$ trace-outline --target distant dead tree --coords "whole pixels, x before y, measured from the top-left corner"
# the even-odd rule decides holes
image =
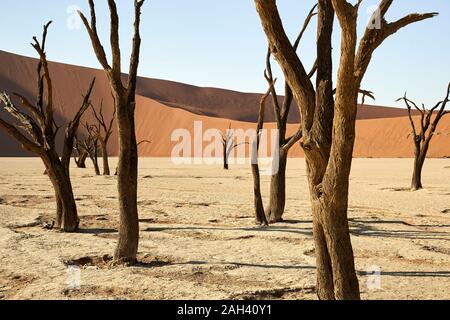
[[[357,21],[361,0],[353,4],[345,0],[318,0],[317,57],[317,68],[316,85],[313,84],[302,62],[285,32],[275,0],[254,0],[261,23],[270,45],[271,51],[281,68],[301,114],[302,140],[301,145],[305,153],[311,200],[316,261],[317,285],[317,294],[320,299],[331,300],[337,299],[341,300],[360,299],[359,283],[357,278],[347,216],[349,183],[355,137],[355,128],[359,90],[363,79],[375,50],[389,37],[405,26],[415,22],[434,17],[437,13],[419,14],[411,14],[391,23],[386,22],[385,17],[394,0],[382,0],[372,18],[380,23],[375,27],[370,23],[367,27],[358,45]],[[332,35],[335,15],[339,19],[341,44],[339,68],[336,83],[336,94],[333,93]]]
[[[221,132],[221,141],[223,148],[223,166],[224,170],[229,170],[229,158],[234,149],[235,149],[241,145],[245,144],[249,144],[247,142],[239,143],[237,143],[234,139],[234,135],[230,122],[229,128],[227,129],[223,132]]]
[[[86,167],[86,162],[88,155],[88,154],[84,149],[82,145],[77,136],[75,136],[75,143],[73,153],[73,157],[76,164],[78,168],[85,169]]]
[[[81,142],[81,146],[83,150],[87,153],[93,165],[95,173],[98,177],[100,174],[100,170],[98,162],[99,145],[100,125],[93,125],[86,123],[84,127],[87,134],[83,141]]]
[[[406,94],[401,98],[396,101],[404,101],[406,105],[412,130],[412,136],[415,148],[415,157],[412,181],[411,184],[411,190],[416,191],[422,189],[422,170],[432,138],[437,134],[438,134],[436,130],[441,119],[450,112],[445,110],[446,106],[449,101],[450,93],[450,83],[447,88],[447,93],[443,101],[439,101],[432,109],[427,109],[423,103],[421,108],[414,102],[408,99]],[[420,114],[420,126],[418,129],[412,115],[412,110],[414,107]]]
[[[9,95],[4,92],[0,93],[0,100],[6,112],[16,119],[19,123],[10,123],[0,117],[0,127],[21,144],[23,148],[41,158],[54,188],[57,206],[56,219],[56,227],[66,232],[75,232],[79,225],[79,220],[70,177],[69,169],[70,161],[74,145],[74,141],[82,116],[89,106],[91,94],[95,83],[95,78],[91,83],[79,109],[72,120],[68,124],[65,131],[62,158],[58,155],[56,144],[56,137],[60,128],[56,124],[54,117],[53,85],[46,56],[45,48],[48,29],[51,23],[45,24],[41,43],[35,36],[32,45],[39,55],[39,61],[37,69],[37,95],[36,104],[32,104],[25,96],[17,93],[12,94],[21,101],[22,106],[28,113],[19,110],[13,102]]]
[[[98,140],[100,144],[101,148],[103,163],[103,175],[108,176],[110,175],[110,170],[108,158],[108,143],[111,136],[113,132],[113,125],[116,114],[116,105],[114,102],[114,109],[113,114],[109,122],[106,121],[103,112],[103,101],[102,99],[100,106],[99,112],[96,111],[93,105],[92,106],[93,113],[95,117],[98,122],[98,128],[100,128],[98,135]]]
[[[125,86],[122,80],[121,61],[121,53],[119,41],[119,18],[115,0],[108,0],[110,15],[110,41],[112,53],[112,65],[109,64],[105,51],[98,34],[94,0],[89,0],[90,14],[90,23],[80,11],[79,14],[91,40],[94,51],[108,78],[115,101],[115,105],[117,112],[116,118],[118,127],[119,147],[118,181],[119,205],[119,240],[114,255],[115,263],[135,264],[139,240],[139,223],[137,203],[138,173],[138,152],[135,129],[136,87],[141,42],[140,31],[140,25],[141,9],[145,0],[134,0],[134,34],[132,45],[128,78]]]

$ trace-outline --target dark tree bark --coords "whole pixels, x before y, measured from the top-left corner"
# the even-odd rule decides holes
[[[100,174],[100,170],[98,162],[99,141],[100,131],[100,125],[91,125],[87,122],[84,127],[87,133],[87,138],[84,140],[83,145],[84,150],[88,155],[93,165],[95,173],[98,177]]]
[[[73,155],[75,163],[76,163],[77,167],[77,168],[84,169],[86,168],[86,162],[88,155],[88,154],[79,143],[77,138],[75,138],[75,144],[74,155]]]
[[[20,111],[14,104],[9,95],[4,92],[0,93],[0,100],[5,110],[19,122],[17,123],[10,123],[0,117],[0,127],[21,144],[23,148],[40,157],[45,165],[46,173],[49,177],[54,188],[57,206],[56,219],[56,227],[66,232],[75,232],[79,225],[79,220],[70,177],[70,161],[74,146],[74,141],[82,116],[88,107],[95,80],[92,81],[80,108],[65,130],[64,145],[61,159],[57,151],[55,139],[60,129],[56,124],[54,118],[53,87],[45,51],[47,32],[51,22],[44,26],[43,38],[40,43],[35,36],[33,45],[40,58],[37,70],[38,79],[36,104],[32,104],[26,97],[17,93],[13,93],[21,102],[22,106],[28,113]]]
[[[108,156],[108,152],[107,143],[106,144],[104,140],[101,140],[101,150],[102,154],[103,170],[103,174],[104,176],[108,176],[111,174],[109,164]]]
[[[403,100],[407,106],[412,132],[412,138],[414,143],[415,153],[414,151],[415,156],[413,174],[411,185],[411,190],[416,191],[423,188],[422,181],[422,172],[424,163],[426,159],[429,147],[432,139],[437,133],[437,128],[440,121],[445,115],[450,113],[450,111],[445,110],[446,106],[449,101],[450,93],[450,83],[447,88],[447,93],[444,99],[436,104],[434,107],[428,110],[423,104],[421,109],[412,101],[408,99],[406,95],[402,98],[398,99],[397,101]],[[418,130],[412,115],[412,109],[413,107],[418,110],[421,116],[420,121],[420,127]]]
[[[275,223],[283,221],[283,215],[285,211],[286,195],[286,172],[288,156],[290,150],[295,144],[301,140],[302,136],[302,129],[300,128],[294,136],[290,137],[286,136],[288,118],[291,108],[293,100],[293,94],[288,82],[285,83],[285,94],[283,102],[281,106],[280,105],[275,87],[272,85],[274,81],[271,64],[271,50],[269,46],[268,53],[266,59],[266,69],[264,75],[271,89],[273,109],[279,133],[279,151],[277,160],[279,165],[278,170],[271,176],[270,191],[270,201],[266,211],[267,220],[271,223]],[[292,47],[296,52],[302,39],[302,38],[310,23],[313,17],[317,15],[315,11],[318,5],[314,5],[305,20],[302,28]],[[317,60],[308,75],[309,78],[313,77],[317,70]]]
[[[264,208],[263,203],[261,192],[261,188],[259,164],[258,157],[259,159],[260,136],[261,136],[264,123],[265,111],[265,107],[266,101],[271,92],[272,87],[275,85],[275,81],[273,81],[270,86],[266,94],[262,96],[260,103],[259,110],[257,126],[256,131],[256,139],[253,141],[251,165],[254,183],[254,198],[255,220],[257,224],[267,226],[268,222]]]
[[[135,263],[138,249],[139,235],[139,226],[137,202],[138,174],[138,157],[134,115],[136,106],[136,86],[141,42],[140,31],[140,25],[141,9],[145,0],[134,0],[134,34],[127,85],[123,85],[121,70],[121,55],[119,41],[119,19],[115,0],[108,0],[110,15],[110,39],[112,54],[112,66],[109,65],[105,52],[98,35],[97,30],[95,9],[93,0],[89,0],[91,19],[90,23],[81,12],[80,16],[90,37],[94,51],[109,80],[115,101],[115,105],[117,112],[116,118],[118,127],[119,143],[118,183],[119,203],[119,239],[114,256],[115,263]]]
[[[94,142],[94,153],[92,157],[91,155],[91,161],[93,162],[95,173],[98,177],[100,174],[100,170],[98,162],[98,142]]]
[[[316,87],[314,87],[302,63],[284,31],[275,0],[255,0],[257,10],[272,51],[282,70],[300,110],[303,140],[302,145],[305,152],[313,217],[313,224],[317,269],[317,291],[319,299],[360,299],[359,285],[356,274],[347,216],[349,178],[355,134],[355,126],[358,95],[361,83],[374,51],[387,38],[406,25],[432,17],[437,14],[413,14],[392,23],[387,23],[384,18],[393,0],[382,0],[378,12],[382,23],[380,29],[367,28],[356,52],[357,38],[356,25],[360,0],[355,6],[344,0],[318,0],[317,67]],[[336,12],[341,28],[341,51],[335,99],[333,95],[332,41],[333,21]]]
[[[224,170],[229,170],[228,158],[227,145],[226,143],[223,143],[223,166]]]
[[[279,167],[277,172],[271,177],[270,188],[270,194],[269,205],[267,211],[268,220],[271,224],[283,221],[283,215],[285,211],[286,197],[286,176],[287,160],[288,154],[280,150]]]
[[[287,83],[285,83],[285,95],[282,106],[279,104],[276,90],[274,84],[275,80],[273,77],[271,63],[271,52],[269,48],[266,60],[266,69],[264,75],[269,85],[272,98],[272,103],[278,130],[278,137],[279,153],[273,156],[278,156],[278,170],[271,176],[270,191],[270,201],[266,211],[266,215],[269,223],[274,223],[283,221],[282,217],[285,211],[286,193],[286,179],[285,181],[288,154],[290,150],[295,144],[301,140],[302,136],[302,132],[301,127],[293,137],[286,137],[287,125],[287,121],[293,100],[292,91]],[[295,50],[298,48],[301,38],[313,16],[315,15],[314,11],[317,6],[314,6],[307,18],[303,27],[294,45]],[[311,78],[316,70],[317,62],[313,67],[309,75]]]
[[[92,108],[94,115],[98,122],[98,127],[102,129],[99,130],[98,139],[101,147],[103,163],[103,175],[108,176],[111,174],[109,165],[108,156],[108,143],[113,131],[113,125],[116,114],[116,105],[114,105],[114,111],[110,121],[107,123],[104,117],[103,110],[103,102],[102,100],[99,112],[98,113],[92,105]]]

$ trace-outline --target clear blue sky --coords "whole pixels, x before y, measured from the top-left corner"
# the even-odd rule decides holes
[[[262,76],[267,44],[252,0],[148,0],[143,8],[142,29],[143,40],[140,71],[142,76],[172,80],[201,86],[218,87],[247,92],[262,92],[266,90],[266,84]],[[411,97],[429,105],[442,98],[450,78],[450,0],[395,0],[389,15],[390,19],[398,18],[406,13],[434,11],[441,12],[438,17],[409,27],[388,40],[377,52],[364,81],[364,87],[375,92],[378,105],[402,105],[394,102],[407,89]],[[71,6],[77,6],[88,14],[87,0],[2,0],[0,26],[0,49],[28,56],[36,56],[29,44],[33,35],[40,35],[43,23],[51,19],[54,23],[49,34],[47,51],[50,60],[92,67],[99,67],[84,29],[78,27]],[[314,1],[310,0],[277,0],[287,33],[294,39]],[[126,59],[130,52],[132,28],[132,0],[117,1],[121,17],[121,40],[125,72],[127,68]],[[315,58],[315,22],[304,38],[299,52],[305,64],[310,66]],[[108,14],[105,0],[96,0],[98,25],[105,46],[108,47]],[[377,4],[379,0],[364,0],[360,12],[360,28],[364,27],[368,20],[368,8]],[[339,50],[339,35],[336,27],[334,50],[337,59]],[[282,76],[276,67],[280,85]]]

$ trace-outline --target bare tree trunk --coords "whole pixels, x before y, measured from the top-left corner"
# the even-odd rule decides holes
[[[224,144],[223,147],[223,166],[224,170],[229,170],[228,158],[227,151],[227,144]]]
[[[256,223],[260,225],[266,225],[268,224],[265,213],[260,187],[260,177],[259,166],[256,162],[251,165],[254,183],[254,199],[255,219]]]
[[[100,170],[98,163],[98,162],[94,156],[93,158],[91,158],[94,168],[95,174],[96,176],[100,176],[101,175]]]
[[[81,169],[85,169],[86,167],[86,162],[88,155],[86,152],[83,152],[75,162],[76,162],[77,167]]]
[[[110,168],[108,158],[108,154],[107,147],[106,143],[101,143],[102,154],[103,164],[103,175],[108,176],[110,175]]]
[[[413,174],[411,188],[411,190],[415,191],[419,190],[423,188],[422,181],[422,170],[424,162],[419,159],[415,159]]]
[[[56,220],[56,227],[67,232],[75,232],[78,228],[79,224],[79,220],[71,182],[65,170],[60,166],[55,165],[55,163],[60,160],[56,159],[49,159],[45,160],[45,163],[49,177],[55,190],[55,196],[57,205]]]
[[[137,202],[137,190],[138,184],[137,180],[138,170],[138,154],[136,137],[135,132],[135,122],[134,118],[135,102],[133,96],[130,102],[124,102],[129,105],[117,105],[117,121],[120,134],[119,137],[119,153],[118,176],[118,183],[120,216],[119,239],[115,254],[119,261],[135,263],[138,248],[139,234],[139,226]],[[120,97],[116,97],[116,101],[121,102]]]
[[[95,173],[98,177],[100,174],[100,169],[98,163],[98,143],[97,141],[93,141],[93,149],[89,156],[93,164],[95,172]]]
[[[279,168],[277,172],[271,177],[270,194],[270,201],[268,209],[266,214],[270,223],[275,223],[283,221],[282,217],[284,213],[285,209],[286,195],[286,174],[287,158],[287,154],[283,152],[280,152],[279,164]]]
[[[261,136],[264,123],[265,111],[265,106],[266,100],[271,93],[272,88],[275,84],[275,81],[272,81],[266,94],[262,96],[259,106],[258,119],[256,131],[255,141],[253,143],[252,150],[251,165],[253,177],[254,185],[254,200],[255,220],[258,224],[267,226],[268,222],[264,208],[263,203],[260,186],[261,184],[260,179],[259,162],[259,158],[260,136]]]
[[[344,74],[349,75],[343,66],[347,64],[341,63],[338,80],[341,85],[336,94],[335,106],[334,133],[331,154],[326,173],[319,191],[319,198],[323,207],[320,219],[322,221],[332,266],[335,297],[339,300],[349,300],[360,299],[359,285],[355,270],[354,257],[350,237],[347,214],[348,204],[349,178],[352,160],[355,135],[355,123],[356,119],[358,90],[354,83],[347,83]]]
[[[418,144],[416,143],[415,157],[414,164],[413,174],[411,186],[411,190],[415,191],[419,190],[423,188],[422,183],[422,171],[425,159],[422,155],[421,151],[420,142]]]

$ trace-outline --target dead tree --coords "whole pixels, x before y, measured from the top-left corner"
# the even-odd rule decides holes
[[[282,221],[282,217],[285,210],[286,188],[286,169],[289,150],[302,138],[302,132],[301,127],[296,134],[290,137],[286,136],[288,118],[293,99],[292,92],[287,83],[285,85],[285,96],[282,105],[280,105],[274,83],[270,59],[271,59],[271,52],[269,47],[266,62],[266,66],[265,77],[271,89],[272,101],[273,109],[275,116],[278,132],[278,144],[279,148],[278,157],[278,170],[271,176],[270,193],[270,201],[265,214],[270,223],[274,223]],[[309,21],[313,13],[311,12],[307,21]],[[294,45],[295,50],[298,45],[299,41]],[[314,71],[314,67],[310,73],[312,77]]]
[[[345,0],[318,0],[317,69],[316,85],[314,86],[304,66],[285,33],[275,0],[255,0],[256,8],[258,12],[272,52],[279,64],[288,83],[301,114],[302,140],[301,144],[305,153],[313,217],[313,228],[317,269],[317,294],[320,299],[360,299],[359,283],[356,275],[347,215],[349,180],[355,136],[355,127],[359,89],[374,52],[387,38],[411,23],[434,17],[436,13],[420,14],[412,14],[390,24],[385,20],[385,16],[394,0],[382,0],[373,17],[381,23],[375,28],[370,24],[366,29],[357,50],[357,18],[361,0],[354,5]],[[337,16],[341,29],[341,45],[339,69],[336,84],[336,96],[333,95],[332,40],[334,16]]]
[[[447,88],[447,94],[443,101],[438,102],[432,109],[426,109],[425,105],[422,104],[422,108],[418,107],[416,103],[408,99],[406,94],[401,98],[396,101],[400,101],[403,100],[406,105],[412,130],[412,136],[415,148],[415,157],[412,181],[411,184],[411,190],[416,191],[422,189],[422,170],[432,138],[437,134],[437,128],[440,121],[444,116],[450,113],[450,111],[445,110],[446,106],[449,101],[450,93],[450,83]],[[413,108],[417,110],[420,114],[420,126],[418,129],[413,118],[412,113]]]
[[[140,31],[140,25],[141,9],[145,0],[134,0],[134,32],[128,77],[126,85],[122,82],[121,61],[121,53],[119,41],[119,18],[115,0],[108,0],[110,15],[110,41],[112,53],[112,65],[109,64],[104,48],[101,43],[97,30],[96,15],[94,1],[89,0],[91,22],[80,12],[80,16],[91,40],[94,51],[109,80],[114,99],[117,112],[116,118],[118,127],[119,143],[118,183],[119,203],[119,238],[114,257],[115,263],[135,263],[138,249],[139,237],[139,224],[137,203],[138,153],[135,129],[136,87],[141,42]]]
[[[86,167],[86,162],[88,155],[88,154],[84,149],[81,143],[77,137],[76,135],[75,138],[75,144],[73,152],[73,157],[76,164],[78,168],[85,169]]]
[[[116,106],[114,103],[114,111],[110,121],[109,122],[105,121],[103,110],[103,101],[101,101],[99,113],[95,109],[93,105],[92,107],[93,113],[95,117],[98,122],[98,127],[102,130],[99,130],[98,138],[101,148],[103,163],[103,175],[108,176],[110,175],[110,170],[108,158],[108,143],[113,131],[113,125],[116,113]]]
[[[96,79],[92,81],[79,109],[72,120],[67,126],[64,137],[64,145],[61,158],[57,151],[56,137],[60,128],[55,124],[54,115],[53,85],[46,56],[45,48],[48,29],[51,23],[45,24],[41,43],[35,36],[32,45],[40,57],[37,69],[37,101],[35,105],[23,95],[16,93],[12,94],[19,99],[23,108],[27,113],[20,110],[13,102],[9,95],[3,91],[0,95],[0,100],[6,112],[16,119],[19,123],[12,123],[0,118],[0,127],[21,144],[23,148],[41,158],[54,188],[57,206],[56,219],[56,227],[66,232],[74,232],[78,229],[79,221],[70,178],[69,167],[74,144],[74,139],[82,116],[89,106],[91,93]]]
[[[264,76],[269,86],[272,99],[272,104],[278,131],[278,142],[279,152],[275,155],[279,157],[276,160],[278,164],[278,168],[271,178],[270,189],[270,201],[265,213],[269,223],[274,223],[283,221],[283,215],[285,210],[286,196],[286,172],[288,156],[290,149],[302,139],[302,132],[301,128],[291,137],[286,136],[288,118],[293,101],[293,95],[288,83],[285,81],[285,95],[282,104],[280,104],[274,83],[271,62],[271,53],[270,46],[266,58],[266,67]],[[301,29],[293,45],[294,50],[297,51],[302,38],[308,27],[313,17],[317,15],[316,11],[317,4],[312,8],[307,16]],[[308,74],[309,78],[313,77],[317,69],[317,61]]]
[[[234,135],[230,122],[229,128],[223,132],[221,134],[221,140],[223,148],[223,166],[224,170],[229,170],[229,158],[234,149],[244,144],[249,144],[246,142],[242,143],[238,143],[234,141]]]
[[[99,144],[100,129],[100,125],[91,125],[87,122],[84,127],[87,134],[86,138],[81,142],[81,146],[84,152],[87,153],[93,165],[95,173],[98,177],[100,174],[100,170],[98,162]]]
[[[270,60],[271,56],[270,47],[269,49],[266,62],[265,78],[271,88],[273,110],[274,110],[279,136],[278,170],[271,176],[270,193],[270,201],[265,213],[270,224],[283,221],[283,215],[285,210],[286,198],[286,174],[288,155],[292,147],[302,139],[302,131],[301,126],[293,136],[286,137],[287,122],[293,99],[292,91],[287,83],[285,85],[285,96],[281,108],[278,101],[276,89],[272,84],[274,82]],[[296,51],[301,38],[309,22],[314,15],[315,6],[309,14],[306,20],[303,28],[293,47]],[[363,90],[358,90],[362,96],[362,106],[364,104],[366,97],[375,98],[371,91]],[[308,75],[309,78],[313,77],[316,71],[317,64],[316,62]]]

